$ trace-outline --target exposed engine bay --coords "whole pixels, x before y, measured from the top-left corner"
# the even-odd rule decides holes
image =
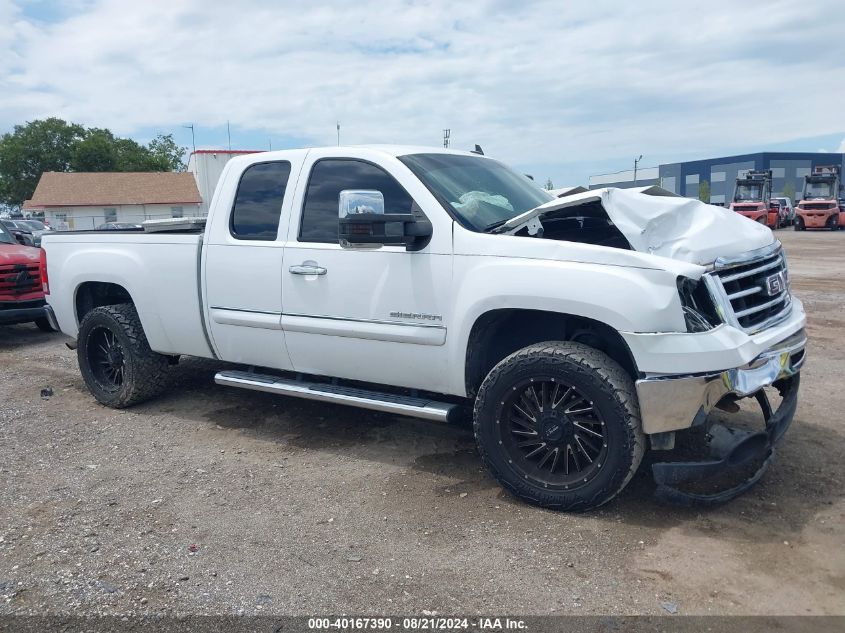
[[[576,207],[572,207],[548,212],[542,216],[541,228],[533,235],[547,239],[585,243],[627,250],[633,250],[630,243],[612,221],[598,200],[592,200]],[[531,235],[529,226],[525,226],[514,234],[521,236]]]

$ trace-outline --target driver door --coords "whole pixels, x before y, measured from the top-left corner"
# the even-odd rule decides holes
[[[338,198],[342,190],[377,190],[384,196],[386,213],[409,213],[416,203],[399,179],[406,178],[413,187],[422,185],[398,166],[393,173],[363,157],[359,159],[313,152],[304,168],[293,207],[291,224],[284,250],[282,327],[293,367],[298,372],[433,390],[446,390],[446,340],[451,316],[450,293],[452,258],[450,222],[434,224],[431,241],[419,251],[410,252],[403,246],[389,245],[364,249],[343,249],[338,242]]]

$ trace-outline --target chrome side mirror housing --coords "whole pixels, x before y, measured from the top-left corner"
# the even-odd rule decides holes
[[[431,235],[432,229],[430,222],[424,219],[418,219],[411,213],[385,213],[384,195],[378,190],[344,190],[339,193],[338,215],[339,221],[338,234],[341,247],[351,249],[378,248],[384,245],[405,245],[408,250],[417,250],[423,246]]]

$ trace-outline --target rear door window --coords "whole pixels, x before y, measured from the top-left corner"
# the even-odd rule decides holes
[[[276,161],[251,165],[241,175],[230,219],[230,232],[236,239],[251,240],[275,240],[278,232],[283,200],[291,169],[291,163],[287,161]]]

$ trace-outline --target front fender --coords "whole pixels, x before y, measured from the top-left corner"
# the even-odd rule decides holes
[[[507,309],[539,310],[587,318],[607,325],[617,331],[686,332],[675,274],[660,270],[546,260],[476,256],[455,257],[455,314],[460,316],[448,336],[453,337],[450,384],[463,384],[466,350],[473,325],[482,315],[492,310]]]

